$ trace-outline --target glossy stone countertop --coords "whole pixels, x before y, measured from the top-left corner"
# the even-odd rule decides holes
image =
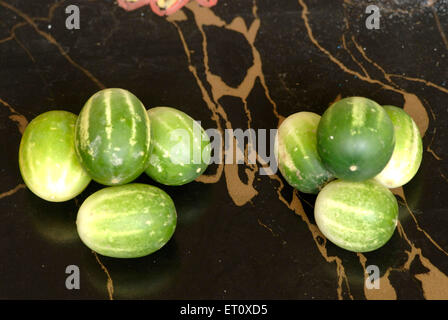
[[[169,18],[157,16],[147,7],[128,13],[111,0],[52,1],[0,0],[0,244],[0,299],[376,299],[448,299],[448,39],[448,0],[354,1],[281,0],[222,0],[213,8],[202,8],[194,1]],[[42,112],[61,108],[77,114],[92,94],[105,87],[120,87],[130,90],[142,100],[146,107],[165,105],[179,108],[201,122],[204,128],[231,129],[276,129],[282,119],[297,111],[311,111],[321,114],[335,100],[349,96],[365,96],[380,103],[403,107],[416,121],[424,137],[423,164],[413,180],[402,188],[394,190],[400,205],[399,225],[391,240],[383,247],[371,253],[357,254],[336,247],[321,235],[312,216],[315,197],[294,191],[280,175],[259,175],[260,163],[211,165],[197,181],[182,187],[162,187],[175,201],[178,213],[178,225],[172,240],[157,253],[138,259],[113,259],[96,254],[81,243],[75,225],[77,210],[84,199],[104,186],[93,183],[76,199],[62,203],[50,203],[38,198],[25,187],[18,168],[18,152],[21,135],[28,122]],[[380,28],[371,30],[366,27],[366,7],[375,1],[381,11]],[[72,3],[80,8],[80,30],[67,30],[65,8]],[[65,284],[68,265],[77,265],[80,271],[80,290],[67,290]],[[366,289],[366,267],[377,264],[381,274],[379,289]],[[149,177],[142,175],[137,181],[153,184]]]

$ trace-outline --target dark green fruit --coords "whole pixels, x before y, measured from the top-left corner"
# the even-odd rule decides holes
[[[375,176],[383,170],[390,159],[394,149],[395,139],[393,123],[382,106],[369,99],[361,97],[350,97],[338,101],[329,107],[323,115],[319,124],[317,134],[317,147],[320,157],[327,168],[338,178],[353,181],[360,181],[369,179]]]
[[[82,165],[92,178],[99,183],[106,185],[120,185],[130,182],[139,176],[146,168],[149,160],[150,142],[150,122],[145,108],[138,98],[127,90],[114,88],[99,91],[90,98],[81,111],[76,124],[75,144],[78,157]]]

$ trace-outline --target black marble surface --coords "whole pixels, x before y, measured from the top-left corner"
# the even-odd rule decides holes
[[[131,13],[125,11],[112,1],[52,1],[0,0],[0,262],[0,299],[7,299],[352,299],[448,299],[448,150],[446,144],[448,140],[448,1],[396,1],[238,0],[220,1],[214,8],[200,8],[195,1],[170,18],[155,16],[147,6]],[[366,96],[382,104],[393,104],[405,108],[416,120],[424,137],[423,163],[416,177],[396,193],[400,204],[400,222],[392,239],[382,248],[371,253],[357,254],[343,250],[326,241],[316,227],[313,216],[314,197],[294,192],[279,175],[262,176],[257,173],[262,164],[211,166],[200,180],[182,187],[161,187],[174,198],[180,221],[172,240],[160,251],[144,258],[121,260],[96,255],[80,242],[75,225],[77,211],[84,198],[103,187],[93,182],[77,199],[63,203],[50,203],[36,197],[24,185],[18,169],[18,149],[24,126],[37,115],[48,110],[63,109],[77,114],[90,96],[103,87],[123,87],[135,93],[147,107],[165,105],[181,108],[208,128],[276,128],[283,118],[295,112],[306,110],[321,114],[335,99],[355,95]],[[80,290],[67,290],[65,268],[71,264],[79,266],[81,283]],[[368,289],[364,286],[367,265],[377,265],[381,271],[380,289]],[[80,7],[80,30],[67,30],[65,9],[70,3]],[[379,30],[367,30],[365,9],[370,4],[378,5],[381,13]],[[149,178],[143,175],[137,181],[154,184]]]

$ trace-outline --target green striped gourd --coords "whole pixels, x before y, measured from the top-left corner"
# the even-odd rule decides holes
[[[387,164],[393,152],[395,141],[393,124],[386,112],[380,105],[369,99],[361,97],[349,97],[340,100],[331,105],[324,113],[319,124],[317,135],[317,146],[320,157],[327,168],[338,178],[353,181],[360,181],[372,178],[381,172]]]
[[[275,152],[277,159],[279,169],[282,175],[289,184],[298,190],[305,193],[317,194],[326,183],[334,177],[325,167],[321,161],[317,151],[316,132],[321,117],[315,113],[309,112],[298,112],[287,117],[278,128],[275,146]]]
[[[146,168],[149,160],[150,146],[150,122],[143,104],[137,97],[127,90],[116,88],[100,90],[90,98],[82,109],[76,125],[75,145],[78,157],[82,165],[93,179],[97,182],[106,185],[121,185],[132,181],[140,175]]]
[[[323,188],[317,197],[314,210],[315,218],[318,227],[325,237],[333,243],[340,247],[350,251],[359,252],[367,252],[375,250],[383,246],[392,236],[396,227],[398,219],[398,203],[391,191],[372,179],[361,182],[355,182],[339,180],[332,181]]]
[[[76,222],[78,234],[85,245],[101,255],[119,258],[136,258],[150,254],[160,249],[167,243],[174,233],[177,221],[176,209],[170,196],[157,187],[138,183],[132,183],[127,185],[108,187],[94,193],[85,200],[79,209]]]
[[[149,165],[145,171],[149,177],[158,182],[165,185],[183,185],[194,180],[202,174],[206,169],[210,160],[211,148],[209,137],[199,123],[185,113],[177,109],[170,107],[156,107],[148,110],[148,113],[151,124],[151,140],[152,148]]]
[[[385,168],[375,177],[375,180],[389,188],[396,188],[402,186],[410,181],[416,174],[420,166],[422,159],[422,139],[418,128],[415,122],[403,109],[393,106],[383,106],[391,119],[394,126],[396,142],[392,156]]]
[[[58,111],[56,110],[43,113],[32,120],[26,128],[22,137],[19,150],[19,166],[22,177],[28,188],[35,194],[41,198],[53,202],[60,202],[69,200],[75,197],[85,189],[91,180],[87,172],[83,169],[76,156],[74,143],[75,125],[78,116],[66,111]]]

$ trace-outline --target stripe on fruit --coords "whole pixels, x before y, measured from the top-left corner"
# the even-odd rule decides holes
[[[316,223],[323,234],[326,238],[338,246],[345,249],[356,252],[366,252],[376,250],[385,244],[390,239],[393,234],[397,224],[398,214],[398,204],[396,199],[390,190],[373,180],[369,180],[361,182],[355,182],[336,180],[326,185],[318,195],[314,209]]]
[[[69,112],[63,111],[50,111],[40,115],[33,119],[27,127],[22,137],[19,149],[19,168],[25,183],[32,192],[43,199],[54,202],[58,202],[70,200],[82,192],[91,180],[87,173],[82,167],[77,158],[74,150],[75,148],[74,144],[75,124],[77,120],[77,116]]]
[[[143,105],[140,100],[127,90],[115,88],[101,90],[92,96],[81,111],[79,120],[76,127],[76,151],[81,163],[95,181],[107,185],[114,185],[128,183],[140,175],[144,170],[149,162],[150,142],[150,123]]]
[[[318,124],[320,120],[320,116],[314,113],[308,112],[298,112],[290,116],[282,122],[278,130],[278,135],[275,144],[275,150],[280,172],[289,184],[300,191],[306,193],[312,193],[317,194],[320,189],[329,181],[333,178],[332,174],[324,167],[317,152],[316,139],[316,132]]]
[[[148,185],[134,183],[129,185],[109,187],[101,190],[89,196],[80,207],[77,218],[77,228],[81,239],[88,247],[102,255],[120,258],[135,258],[150,254],[158,250],[166,244],[173,235],[177,221],[175,206],[171,198],[163,191],[156,187]]]
[[[403,109],[392,106],[384,106],[384,108],[391,119],[394,125],[396,141],[392,156],[385,168],[375,177],[375,180],[389,188],[394,188],[399,187],[409,182],[416,174],[420,166],[422,159],[422,141],[419,129],[414,121]]]

